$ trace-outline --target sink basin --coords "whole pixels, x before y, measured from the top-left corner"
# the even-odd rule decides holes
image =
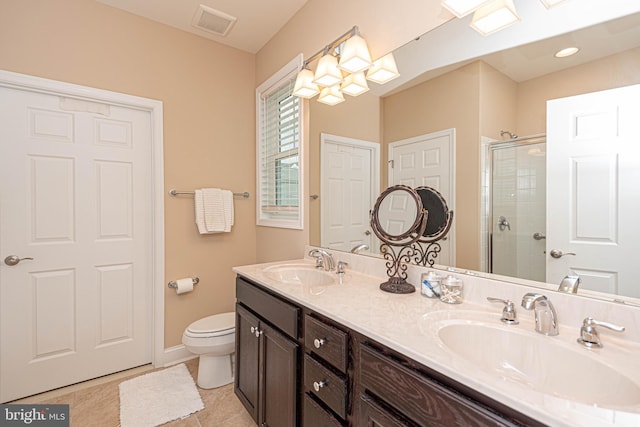
[[[636,406],[640,404],[640,386],[626,375],[613,367],[617,366],[614,358],[608,358],[601,352],[595,352],[582,348],[574,340],[562,341],[555,337],[548,337],[535,333],[532,325],[502,325],[496,317],[486,321],[479,320],[479,315],[474,319],[464,319],[464,315],[459,315],[457,319],[436,320],[432,318],[428,329],[435,334],[441,345],[457,359],[502,381],[519,384],[539,392],[581,403],[613,408]],[[615,355],[616,349],[610,347],[604,349]]]
[[[316,286],[320,286],[331,285],[335,283],[334,274],[322,270],[316,269],[313,265],[301,263],[297,264],[286,264],[270,266],[264,269],[264,273],[271,279],[286,283]]]

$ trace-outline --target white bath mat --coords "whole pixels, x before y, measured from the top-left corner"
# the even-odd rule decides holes
[[[137,427],[156,426],[174,420],[185,417],[204,408],[203,403],[192,377],[184,364],[180,364],[169,368],[134,378],[123,382],[119,384],[120,404],[120,419],[121,427]]]

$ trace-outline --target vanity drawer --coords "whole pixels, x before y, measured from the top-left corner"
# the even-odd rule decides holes
[[[238,301],[249,308],[285,333],[294,339],[298,339],[299,327],[300,309],[299,308],[280,299],[239,277],[236,278],[236,297]]]
[[[305,347],[311,352],[315,354],[342,372],[346,374],[348,358],[348,334],[313,317],[305,315]]]
[[[306,389],[321,400],[342,418],[346,418],[347,388],[346,381],[339,376],[335,374],[308,355],[305,355],[304,362],[304,384]]]
[[[325,410],[317,403],[316,403],[312,397],[305,393],[304,398],[303,427],[342,427],[342,424],[335,417]]]
[[[422,374],[411,369],[391,358],[366,345],[360,345],[360,380],[363,388],[388,404],[411,420],[421,425],[463,425],[486,426],[511,426],[515,425],[484,407]]]

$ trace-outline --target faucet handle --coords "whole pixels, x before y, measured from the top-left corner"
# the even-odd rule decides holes
[[[495,303],[503,303],[504,307],[502,313],[502,318],[500,319],[503,323],[510,324],[518,324],[517,315],[514,304],[511,300],[506,300],[498,298],[492,297],[487,297],[487,301]]]
[[[601,326],[619,332],[625,331],[625,327],[606,322],[596,320],[590,317],[588,317],[583,320],[583,324],[580,330],[580,336],[576,341],[588,348],[602,348],[602,344],[595,326]]]
[[[344,275],[345,273],[345,269],[349,264],[346,262],[342,261],[338,261],[337,264],[336,269],[336,273],[339,274]]]

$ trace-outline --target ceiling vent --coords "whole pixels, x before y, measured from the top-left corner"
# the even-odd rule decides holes
[[[236,22],[237,18],[204,5],[200,4],[198,10],[194,16],[192,22],[193,27],[221,36],[226,36]]]

